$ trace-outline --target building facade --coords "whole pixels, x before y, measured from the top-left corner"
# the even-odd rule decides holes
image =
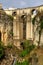
[[[10,8],[10,9],[6,9],[4,10],[1,7],[0,10],[2,12],[3,11],[6,14],[6,16],[4,16],[5,18],[4,21],[2,20],[3,23],[1,24],[1,21],[0,21],[0,39],[6,39],[6,42],[3,40],[2,41],[4,41],[5,44],[6,44],[6,42],[8,43],[8,39],[10,39],[11,41],[12,37],[13,37],[13,41],[12,41],[14,45],[19,47],[21,42],[23,42],[24,40],[33,40],[33,25],[32,25],[32,19],[36,15],[37,11],[43,11],[43,6],[37,6],[37,7],[29,7],[29,8],[17,8],[18,9]],[[9,37],[9,35],[8,35],[9,31],[13,32],[13,36]],[[6,34],[4,34],[5,38],[3,38],[3,30],[6,30],[6,32],[4,31]],[[13,17],[13,20],[9,20],[9,15],[12,17]],[[37,35],[36,35],[36,38],[35,41],[37,41],[38,39]],[[3,29],[5,25],[6,25],[6,29]],[[4,23],[6,23],[7,22],[7,24],[4,25]],[[11,23],[12,25],[10,25]],[[9,25],[7,26],[7,25]],[[4,15],[4,14],[3,14]],[[0,20],[1,20],[1,19]],[[5,21],[5,22],[4,22]],[[42,36],[43,37],[43,36]],[[1,37],[2,37],[2,38]],[[9,37],[9,38],[8,37]],[[10,38],[11,38],[11,39]],[[43,39],[43,38],[42,38]],[[42,41],[43,42],[43,41]],[[9,43],[10,43],[10,42]]]

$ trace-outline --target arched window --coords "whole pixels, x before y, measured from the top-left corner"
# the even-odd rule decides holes
[[[26,15],[22,15],[21,18],[24,19],[26,18]]]
[[[34,9],[30,12],[35,15],[37,14],[37,10],[35,9]]]
[[[1,31],[0,33],[0,42],[1,40]]]
[[[12,15],[14,16],[18,13],[15,12],[14,11]]]
[[[23,14],[21,17],[23,24],[23,39],[26,39],[26,22],[27,18],[26,20],[26,15]]]

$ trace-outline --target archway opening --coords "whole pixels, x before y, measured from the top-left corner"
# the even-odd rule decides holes
[[[21,17],[21,18],[23,22],[23,39],[26,39],[26,24],[27,18],[25,14],[24,13]]]

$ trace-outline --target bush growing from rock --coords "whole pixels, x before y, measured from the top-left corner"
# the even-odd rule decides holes
[[[29,62],[25,60],[26,61],[21,62],[21,63],[17,61],[15,65],[29,65]]]
[[[4,47],[2,42],[0,42],[0,58],[1,60],[4,56]]]
[[[26,49],[27,50],[23,50],[20,55],[20,57],[23,57],[28,54],[28,50]]]
[[[31,43],[29,43],[29,40],[25,40],[27,41],[24,41],[23,45],[22,45],[24,48],[20,55],[22,57],[23,57],[31,52],[35,47],[36,46]]]
[[[1,60],[4,56],[4,51],[1,47],[0,49],[0,58]]]

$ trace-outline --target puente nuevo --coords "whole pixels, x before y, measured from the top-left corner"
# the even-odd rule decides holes
[[[39,12],[43,11],[43,5],[34,7],[22,8],[14,8],[4,9],[2,8],[2,4],[0,4],[0,39],[4,44],[5,45],[9,44],[10,43],[14,44],[15,46],[19,47],[21,42],[23,42],[25,40],[33,40],[33,31],[32,18],[36,15],[37,11],[41,11]],[[36,41],[38,40],[38,35],[36,34],[35,44],[37,45]],[[42,39],[43,41],[43,35],[42,33],[41,42],[43,42]],[[12,19],[13,17],[13,21]]]

